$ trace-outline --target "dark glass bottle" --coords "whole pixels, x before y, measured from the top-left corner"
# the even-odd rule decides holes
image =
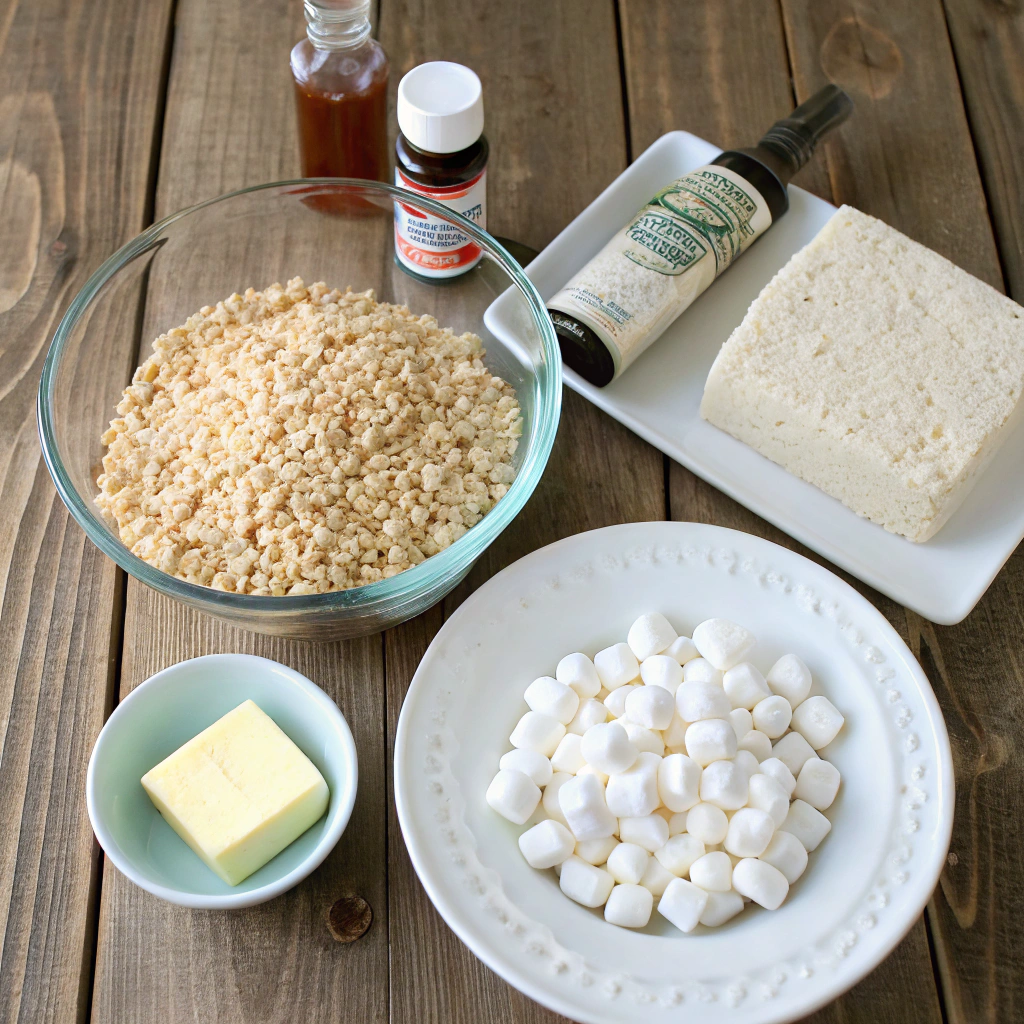
[[[819,91],[787,117],[773,125],[754,148],[725,151],[706,168],[698,169],[661,192],[626,230],[644,238],[638,244],[650,249],[656,245],[662,249],[650,257],[646,251],[641,255],[652,263],[657,259],[673,262],[671,266],[651,267],[663,274],[680,274],[686,252],[678,253],[667,232],[650,240],[644,227],[645,212],[659,203],[669,211],[662,218],[666,223],[674,217],[683,236],[696,227],[688,241],[703,251],[708,248],[717,261],[716,274],[789,209],[787,185],[793,176],[807,163],[821,137],[845,120],[852,110],[852,101],[842,89],[831,84]],[[575,290],[583,301],[577,301],[571,293],[580,273],[551,302],[549,310],[565,363],[595,386],[605,386],[622,371],[672,322],[664,317],[658,328],[642,338],[629,338],[627,343],[618,342],[615,335],[624,311],[619,307],[610,307],[611,315],[601,308],[602,297],[580,284]],[[715,229],[728,237],[728,228],[738,226],[746,236],[725,254],[714,252],[715,235],[693,214],[711,193],[694,188],[692,179],[712,168],[723,168],[754,188],[763,199],[770,218],[762,218],[761,227],[752,230],[753,219],[736,218]],[[667,197],[677,193],[685,196],[690,207],[682,212]],[[700,291],[695,292],[680,308],[671,311],[678,315]],[[685,262],[681,272],[691,272]],[[712,205],[722,198],[714,194]]]
[[[453,153],[431,153],[414,146],[400,131],[396,141],[396,155],[399,171],[410,180],[429,189],[445,188],[466,183],[477,177],[486,166],[489,154],[489,146],[485,136],[481,136],[467,148]]]
[[[429,197],[479,225],[486,229],[486,166],[490,150],[483,134],[484,118],[481,80],[470,68],[450,62],[438,61],[421,64],[408,72],[399,83],[395,108],[400,131],[396,143],[396,184],[409,192]],[[395,222],[395,253],[398,264],[410,273],[433,280],[456,277],[474,268],[482,257],[482,249],[465,234],[443,218],[428,213],[411,203],[396,203]]]

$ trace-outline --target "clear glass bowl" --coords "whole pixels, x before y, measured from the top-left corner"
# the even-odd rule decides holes
[[[313,639],[332,639],[372,633],[415,616],[441,599],[464,577],[478,557],[520,511],[541,478],[557,431],[561,400],[560,359],[556,337],[538,293],[506,250],[490,235],[435,202],[383,184],[337,179],[307,179],[265,185],[231,193],[168,217],[119,250],[95,272],[72,303],[57,330],[46,359],[40,384],[38,415],[43,454],[62,500],[93,542],[137,580],[185,604],[253,631]],[[94,500],[103,447],[99,441],[131,376],[157,336],[202,308],[249,286],[260,288],[295,277],[336,287],[375,288],[378,299],[405,304],[415,313],[429,313],[458,333],[470,330],[483,338],[488,368],[515,386],[524,417],[523,437],[515,456],[516,480],[492,510],[453,545],[395,577],[357,588],[318,595],[274,597],[230,593],[192,584],[164,573],[130,552],[100,514]],[[464,276],[439,281],[415,278],[395,265],[393,249],[393,203],[399,198],[452,224],[483,248],[482,262]],[[507,291],[497,336],[488,329],[483,316],[492,302]]]

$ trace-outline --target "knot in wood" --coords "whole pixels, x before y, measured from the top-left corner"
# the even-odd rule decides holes
[[[336,941],[344,943],[354,942],[366,933],[372,922],[373,913],[370,904],[359,896],[345,896],[334,902],[327,911],[327,926],[332,936]]]
[[[847,89],[864,94],[875,100],[883,98],[891,92],[903,69],[903,58],[897,44],[880,29],[851,15],[836,21],[821,44],[820,61],[822,69],[831,81]]]

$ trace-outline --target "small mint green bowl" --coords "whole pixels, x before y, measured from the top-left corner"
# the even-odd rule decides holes
[[[167,902],[198,909],[234,909],[260,904],[290,889],[318,867],[337,844],[350,818],[357,788],[357,756],[351,732],[339,708],[322,689],[294,670],[271,660],[244,654],[217,654],[184,661],[159,672],[134,689],[112,713],[95,743],[87,774],[87,808],[95,835],[110,861],[134,883]],[[168,825],[151,802],[139,781],[145,773],[191,738],[247,699],[252,699],[316,765],[330,788],[330,803],[324,816],[277,856],[238,885],[230,886],[214,874]]]

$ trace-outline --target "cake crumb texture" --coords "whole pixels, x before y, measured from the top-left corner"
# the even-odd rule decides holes
[[[1015,421],[1024,382],[1024,310],[1006,296],[881,221],[843,205],[811,243],[793,257],[765,287],[720,352],[710,371],[700,411],[704,418],[890,531],[920,542],[932,537],[958,506]]]

